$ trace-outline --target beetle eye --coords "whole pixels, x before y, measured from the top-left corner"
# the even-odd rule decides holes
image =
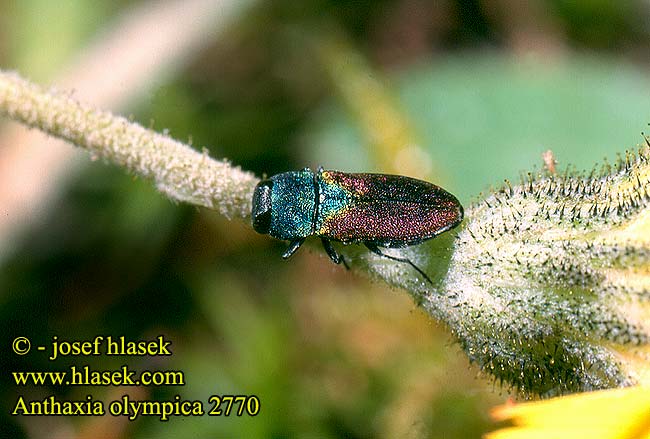
[[[271,224],[272,204],[271,195],[273,184],[272,180],[264,180],[257,184],[254,192],[252,202],[252,209],[253,227],[255,231],[262,234],[266,234],[269,232]]]

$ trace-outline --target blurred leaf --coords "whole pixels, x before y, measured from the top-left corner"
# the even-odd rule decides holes
[[[588,58],[582,58],[546,63],[541,60],[522,60],[474,54],[455,58],[448,58],[400,73],[394,79],[402,104],[432,160],[443,173],[437,181],[465,201],[485,190],[489,184],[500,184],[506,178],[517,181],[521,171],[530,169],[531,164],[541,164],[541,153],[549,149],[554,150],[561,171],[569,164],[588,170],[602,158],[641,142],[640,134],[650,119],[650,100],[641,98],[650,91],[650,82],[646,75],[630,66],[611,61]],[[362,137],[348,115],[336,107],[314,122],[314,134],[309,137],[309,154],[313,161],[327,168],[352,171],[369,170],[375,150],[369,149],[364,157],[359,155],[358,144],[363,144]]]
[[[51,76],[52,72],[61,68],[60,64],[69,58],[73,52],[84,44],[85,38],[99,29],[111,6],[110,2],[103,1],[69,0],[61,2],[53,2],[46,0],[25,0],[11,4],[12,19],[7,22],[10,28],[8,33],[13,37],[9,40],[10,48],[10,57],[15,63],[13,67],[29,73],[34,80],[42,80]]]

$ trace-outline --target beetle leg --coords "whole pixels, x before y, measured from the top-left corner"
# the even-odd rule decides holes
[[[342,264],[349,270],[350,268],[342,255],[337,252],[334,248],[329,240],[325,238],[321,238],[321,241],[326,252],[332,261],[336,264],[344,263]]]
[[[282,256],[283,259],[288,259],[292,254],[296,252],[299,247],[304,243],[305,239],[306,238],[302,238],[291,241],[291,242],[289,246]]]
[[[433,285],[433,283],[427,274],[413,263],[413,262],[406,258],[400,258],[389,255],[382,252],[377,246],[377,245],[371,242],[364,242],[365,246],[372,252],[378,255],[395,261],[407,263],[410,265],[419,273],[431,284]]]

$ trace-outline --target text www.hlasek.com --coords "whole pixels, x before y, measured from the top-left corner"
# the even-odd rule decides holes
[[[118,370],[106,370],[100,371],[92,370],[89,366],[77,367],[72,365],[68,371],[56,371],[50,372],[34,371],[12,372],[15,383],[20,386],[31,385],[60,385],[101,386],[162,386],[177,385],[181,386],[185,384],[184,372],[171,370],[159,371],[153,371],[145,370],[139,373],[124,366]]]

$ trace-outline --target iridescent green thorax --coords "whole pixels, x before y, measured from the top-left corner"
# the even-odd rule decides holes
[[[316,202],[315,198],[314,175],[310,170],[282,173],[269,178],[273,184],[271,195],[271,202],[274,207],[271,218],[271,235],[277,238],[288,240],[309,236],[314,233],[313,228],[313,219]]]

